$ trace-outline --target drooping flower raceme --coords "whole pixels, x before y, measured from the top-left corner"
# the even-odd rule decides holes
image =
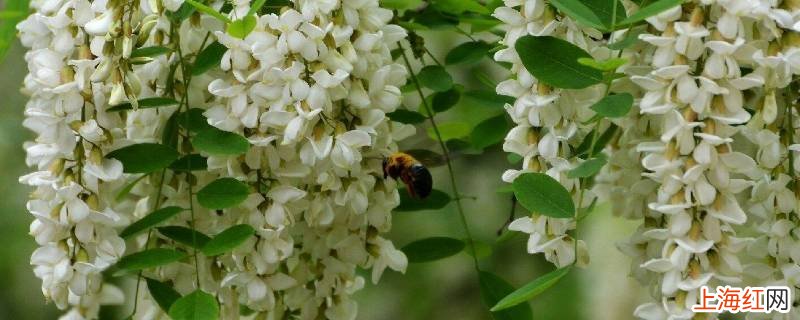
[[[396,141],[414,133],[412,126],[390,122],[386,115],[397,108],[407,71],[393,61],[389,49],[406,35],[403,29],[390,23],[392,12],[379,6],[377,1],[294,1],[289,7],[255,10],[255,28],[243,38],[226,33],[222,22],[193,11],[182,1],[32,1],[35,13],[18,26],[23,44],[31,49],[26,56],[30,72],[25,81],[25,91],[30,94],[25,123],[38,137],[26,145],[28,164],[37,170],[19,180],[36,188],[27,206],[35,218],[30,231],[40,245],[30,260],[42,281],[44,295],[62,309],[72,308],[66,317],[73,319],[96,318],[100,304],[123,302],[122,291],[103,281],[103,273],[123,256],[163,246],[194,254],[196,244],[177,241],[168,231],[189,228],[211,236],[238,224],[250,225],[256,234],[227,254],[210,257],[204,255],[141,271],[151,281],[171,284],[182,296],[198,290],[217,294],[222,318],[237,318],[241,305],[276,319],[293,312],[303,318],[354,319],[358,308],[350,296],[365,283],[355,272],[357,266],[372,270],[371,281],[377,282],[386,268],[403,272],[408,261],[382,234],[391,228],[390,211],[400,202],[395,182],[383,178],[381,159],[397,149]],[[108,154],[125,146],[163,144],[186,156],[205,160],[202,170],[174,166],[141,174]],[[245,201],[223,210],[212,210],[196,195],[198,189],[222,178],[234,178],[251,189]],[[164,223],[170,226],[130,237],[127,243],[118,234],[122,228],[156,210],[170,206],[186,209]],[[204,130],[243,136],[248,145],[246,153],[219,152],[193,140]],[[163,312],[149,293],[144,281],[137,281],[136,318],[154,318]],[[219,66],[199,72],[189,64],[213,49],[222,51]],[[237,1],[227,10],[221,0],[209,4],[234,19],[248,15],[250,1]],[[165,99],[177,102],[147,109],[140,102]]]
[[[581,192],[580,179],[567,177],[567,172],[580,164],[570,148],[593,129],[584,123],[593,116],[588,107],[602,96],[604,89],[597,86],[579,90],[564,90],[551,87],[539,81],[526,70],[515,49],[515,43],[520,37],[528,35],[541,36],[550,35],[565,39],[590,52],[595,46],[595,39],[568,17],[555,15],[555,10],[543,1],[505,1],[505,5],[496,9],[493,15],[504,23],[505,33],[502,43],[506,48],[499,50],[494,56],[496,61],[511,63],[513,77],[500,83],[497,87],[498,94],[510,96],[516,98],[515,104],[506,106],[507,112],[516,125],[508,134],[503,145],[504,150],[522,157],[522,168],[518,170],[508,170],[503,175],[503,181],[511,182],[525,172],[544,172],[561,183],[572,195],[574,202],[584,208],[589,206],[596,198],[592,192]],[[544,253],[547,260],[559,266],[566,266],[576,261],[580,264],[589,263],[585,243],[570,236],[566,233],[575,227],[575,219],[552,218],[534,213],[518,219],[509,224],[509,229],[530,234],[528,253]]]
[[[240,133],[253,145],[243,158],[242,168],[229,169],[232,160],[209,156],[209,169],[223,176],[229,175],[267,186],[269,192],[251,195],[251,208],[240,217],[258,230],[256,240],[240,247],[230,260],[222,261],[222,266],[230,271],[222,281],[223,293],[235,288],[239,302],[256,311],[299,310],[303,318],[322,316],[333,319],[353,319],[357,308],[349,295],[363,285],[363,280],[354,274],[356,266],[373,268],[372,281],[377,281],[385,268],[403,271],[406,265],[405,256],[379,235],[390,227],[389,213],[399,200],[394,184],[382,179],[381,159],[396,147],[394,141],[410,132],[405,126],[389,122],[385,114],[394,110],[400,102],[399,86],[405,84],[406,68],[392,62],[388,46],[405,37],[405,30],[389,23],[391,11],[379,7],[376,0],[356,4],[346,1],[325,4],[297,1],[294,7],[258,17],[255,29],[243,40],[217,30],[214,35],[227,49],[220,66],[225,75],[217,78],[207,86],[214,99],[205,113],[210,124],[222,130]],[[249,6],[234,6],[233,12],[245,13]]]

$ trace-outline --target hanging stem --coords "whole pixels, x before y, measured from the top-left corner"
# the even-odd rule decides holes
[[[442,150],[443,154],[448,170],[453,196],[456,203],[460,219],[468,242],[468,246],[473,259],[475,271],[480,273],[480,269],[472,235],[461,203],[461,198],[458,189],[458,184],[456,180],[449,151],[442,137],[434,118],[432,109],[425,98],[420,84],[413,70],[404,48],[402,44],[398,44],[404,61],[409,71],[412,80],[416,88],[426,112],[429,120]]]

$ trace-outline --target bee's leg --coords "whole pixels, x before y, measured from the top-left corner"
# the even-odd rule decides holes
[[[406,173],[406,171],[404,171],[404,172],[401,176],[401,179],[406,186],[410,197],[415,199],[419,198],[418,197],[416,190],[415,190],[412,177]]]

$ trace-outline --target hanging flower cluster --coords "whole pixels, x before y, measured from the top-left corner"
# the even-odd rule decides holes
[[[62,309],[69,309],[68,319],[97,318],[100,304],[123,303],[123,291],[103,280],[109,272],[124,271],[137,274],[134,317],[150,319],[171,311],[157,293],[163,289],[193,299],[211,298],[223,318],[238,319],[241,307],[277,319],[293,314],[303,319],[355,319],[357,306],[350,296],[365,284],[355,267],[372,269],[372,282],[377,282],[386,268],[403,272],[407,263],[405,255],[381,235],[391,228],[390,211],[400,203],[395,181],[383,179],[382,159],[398,148],[395,142],[414,133],[413,126],[392,122],[385,116],[397,108],[407,75],[406,68],[393,62],[389,49],[407,35],[401,27],[389,23],[393,12],[380,7],[377,1],[293,1],[284,7],[250,8],[260,1],[212,1],[209,5],[226,20],[203,14],[189,3],[174,0],[131,1],[45,0],[31,2],[35,12],[18,26],[30,72],[23,90],[30,95],[24,124],[38,135],[26,145],[27,163],[37,170],[19,180],[36,188],[27,207],[35,218],[30,231],[40,246],[30,259],[46,297]]]
[[[512,63],[513,78],[498,85],[497,92],[517,98],[506,110],[517,125],[507,135],[503,150],[524,157],[522,170],[508,170],[502,180],[511,182],[524,172],[544,172],[558,181],[572,196],[578,212],[593,200],[574,196],[593,193],[611,201],[617,214],[642,221],[640,228],[620,249],[633,258],[632,273],[650,288],[657,301],[640,306],[633,314],[642,319],[693,319],[692,306],[699,304],[699,287],[721,284],[794,285],[799,281],[797,234],[798,230],[797,165],[797,109],[798,88],[794,82],[800,70],[795,4],[751,1],[690,1],[647,18],[647,28],[623,29],[604,39],[594,27],[576,26],[571,17],[541,1],[507,1],[493,13],[505,24],[504,49],[496,52],[495,60]],[[612,61],[609,56],[624,57],[625,66],[618,69],[619,75],[607,83],[608,91],[631,93],[637,102],[624,117],[600,121],[621,128],[621,133],[613,134],[605,148],[609,163],[595,181],[599,187],[581,186],[578,179],[568,179],[564,174],[579,172],[582,161],[574,154],[588,138],[595,113],[603,96],[596,85],[577,90],[555,89],[532,76],[514,44],[523,36],[557,36],[586,51],[596,61]],[[567,230],[575,228],[575,220],[550,218],[536,212],[513,222],[508,228],[532,234],[527,248],[530,253],[544,252],[547,259],[560,267],[572,263],[574,251]],[[641,42],[623,47],[616,42],[628,36]],[[741,229],[755,230],[759,237],[749,238],[738,235]],[[629,13],[640,10],[635,3],[620,2]]]
[[[584,123],[594,115],[588,107],[603,95],[603,88],[595,87],[579,90],[561,90],[539,81],[526,70],[514,46],[520,37],[531,34],[538,36],[554,36],[565,39],[588,51],[597,47],[596,39],[600,34],[586,32],[567,17],[556,17],[554,9],[543,1],[509,2],[509,6],[498,8],[493,15],[507,25],[507,29],[502,42],[507,47],[495,53],[495,60],[512,64],[513,77],[500,83],[496,89],[499,94],[516,98],[515,104],[505,107],[516,126],[507,134],[502,150],[519,155],[523,159],[521,170],[508,170],[503,175],[504,182],[511,182],[524,172],[544,172],[562,184],[570,193],[579,208],[588,208],[595,200],[595,195],[590,191],[583,193],[580,179],[567,176],[567,172],[579,162],[573,149],[592,128]],[[575,228],[576,218],[555,218],[534,214],[514,220],[508,229],[530,234],[527,250],[531,254],[544,253],[547,260],[561,267],[569,265],[577,261],[581,264],[589,263],[585,243],[566,233]]]

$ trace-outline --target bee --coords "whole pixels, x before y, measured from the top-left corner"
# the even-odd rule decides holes
[[[402,152],[397,152],[384,159],[383,164],[384,178],[390,177],[396,180],[402,181],[407,187],[409,194],[412,198],[423,199],[427,197],[431,192],[432,188],[432,176],[426,167],[420,162],[410,155]]]

